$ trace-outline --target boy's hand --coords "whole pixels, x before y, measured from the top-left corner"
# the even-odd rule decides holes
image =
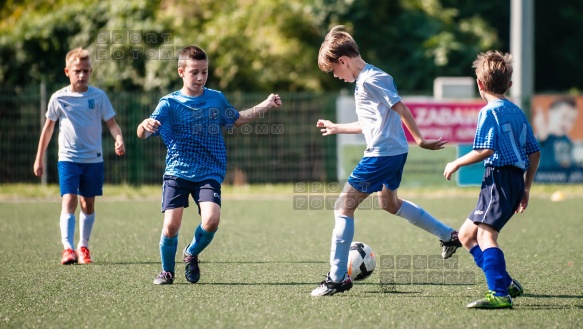
[[[145,119],[142,123],[142,127],[148,132],[153,134],[153,133],[157,132],[157,131],[160,126],[161,125],[159,121],[151,118],[147,118],[149,119]]]
[[[332,135],[337,133],[337,129],[335,124],[332,122],[328,120],[319,119],[317,122],[316,126],[321,130],[323,136],[325,136]]]
[[[451,178],[452,174],[456,172],[459,168],[459,167],[455,162],[451,162],[447,164],[444,171],[444,176],[447,180],[451,180]]]
[[[267,100],[270,108],[276,107],[280,107],[282,103],[281,100],[280,96],[277,94],[270,94]]]
[[[521,213],[527,208],[529,201],[529,190],[527,190],[525,189],[522,200],[521,201],[518,207],[515,212],[516,213]]]
[[[446,141],[442,141],[440,136],[440,138],[436,140],[424,140],[418,145],[422,148],[432,150],[436,150],[443,149],[445,144],[448,142]]]
[[[33,169],[35,176],[39,177],[43,175],[44,169],[44,164],[42,160],[43,159],[36,159]]]
[[[116,140],[115,145],[115,153],[119,156],[123,156],[121,155],[125,154],[125,146],[123,140],[119,141],[120,140]]]

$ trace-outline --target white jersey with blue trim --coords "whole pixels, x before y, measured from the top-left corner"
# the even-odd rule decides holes
[[[366,141],[367,147],[363,155],[369,157],[390,156],[402,154],[408,152],[408,145],[402,124],[400,115],[391,108],[401,100],[392,77],[388,74],[370,64],[366,64],[364,68],[360,73],[356,80],[355,97],[356,113]]]
[[[47,119],[54,121],[59,121],[59,135],[58,140],[59,146],[58,157],[58,161],[69,161],[79,163],[94,163],[103,162],[102,149],[102,125],[101,120],[106,121],[115,116],[114,110],[106,94],[101,90],[89,85],[87,92],[72,92],[69,85],[54,93],[50,98],[46,115]]]

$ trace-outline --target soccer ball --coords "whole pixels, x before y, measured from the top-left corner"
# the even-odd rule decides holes
[[[373,272],[376,266],[376,260],[375,255],[371,247],[364,243],[360,242],[352,242],[349,253],[348,264],[348,274],[356,281],[365,279],[370,276]]]

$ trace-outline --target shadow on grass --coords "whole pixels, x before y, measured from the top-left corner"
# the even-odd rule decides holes
[[[291,286],[316,285],[316,282],[252,282],[254,283],[244,282],[200,282],[193,284],[187,282],[175,283],[173,284],[194,285],[217,286]]]
[[[521,309],[540,310],[555,310],[566,309],[564,310],[573,309],[583,309],[583,296],[579,295],[568,295],[562,294],[558,295],[530,294],[525,294],[520,297],[520,301],[517,306]],[[542,304],[534,303],[530,303],[529,298],[552,299],[570,299],[581,300],[582,304],[572,305]]]
[[[324,264],[328,262],[322,261],[202,261],[201,259],[200,264]],[[104,266],[109,265],[139,265],[158,264],[162,263],[158,260],[156,261],[121,261],[117,262],[107,261],[101,261],[92,263],[91,266],[95,266],[100,265]],[[181,260],[177,260],[177,263],[181,262]]]
[[[522,297],[542,298],[564,298],[568,299],[570,298],[577,299],[581,299],[583,302],[583,296],[581,295],[563,295],[565,294],[559,295],[551,295],[531,294],[526,294],[528,293],[524,294],[523,293]]]

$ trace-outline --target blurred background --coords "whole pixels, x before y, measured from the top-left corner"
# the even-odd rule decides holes
[[[209,54],[210,71],[207,87],[222,90],[232,105],[241,110],[259,103],[273,92],[282,95],[283,109],[271,111],[253,124],[225,133],[229,159],[227,184],[282,183],[302,181],[333,181],[341,179],[343,162],[337,138],[323,138],[314,124],[318,118],[337,120],[342,97],[351,97],[353,87],[317,69],[317,54],[324,36],[333,25],[344,24],[359,44],[364,60],[393,75],[401,95],[412,101],[423,99],[422,105],[437,103],[435,81],[443,77],[474,77],[472,62],[478,53],[492,49],[511,52],[511,6],[508,0],[472,1],[450,0],[258,0],[160,0],[156,1],[136,0],[6,0],[0,2],[0,174],[0,183],[41,182],[32,171],[47,102],[52,93],[69,83],[63,71],[65,54],[72,48],[83,47],[91,50],[93,67],[91,84],[106,91],[116,111],[126,144],[127,154],[119,159],[113,152],[113,140],[105,128],[103,140],[107,184],[160,184],[164,168],[165,148],[160,139],[137,140],[135,131],[138,124],[151,114],[161,97],[181,87],[183,83],[176,73],[178,52],[186,45],[198,45]],[[541,141],[551,152],[560,152],[563,160],[541,171],[540,182],[583,183],[583,136],[576,135],[583,130],[583,116],[575,114],[566,118],[554,110],[558,99],[572,99],[572,108],[577,114],[583,107],[583,66],[579,64],[583,54],[583,0],[573,0],[557,5],[541,0],[524,1],[532,7],[533,37],[533,95],[526,110]],[[411,167],[429,175],[441,175],[444,159],[429,168],[434,152],[418,155],[412,154]],[[56,130],[47,155],[47,174],[42,183],[58,183]],[[449,111],[455,114],[466,101],[476,102],[477,92],[473,86],[470,95],[448,100]],[[444,154],[451,161],[456,151],[454,137],[451,150]],[[569,127],[559,126],[562,119],[574,123]],[[362,146],[352,158],[362,156]],[[565,138],[548,138],[561,133]]]

